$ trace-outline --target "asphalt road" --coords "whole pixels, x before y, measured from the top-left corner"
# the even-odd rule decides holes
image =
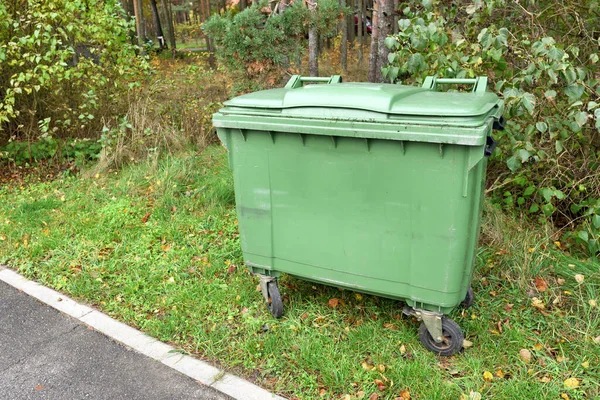
[[[139,400],[160,399],[198,399],[219,400],[231,398],[216,390],[203,385],[157,361],[131,350],[83,324],[75,319],[65,315],[0,281],[0,400],[45,399],[59,400],[84,399]]]

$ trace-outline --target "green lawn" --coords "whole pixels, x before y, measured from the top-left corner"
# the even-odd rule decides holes
[[[291,398],[307,399],[368,398],[376,392],[380,399],[393,399],[409,392],[412,399],[491,398],[503,399],[592,398],[600,396],[600,321],[595,300],[599,301],[600,263],[570,255],[539,233],[494,211],[486,214],[486,236],[493,245],[481,247],[478,253],[478,271],[473,283],[476,299],[475,307],[452,315],[473,345],[453,358],[440,358],[422,348],[417,336],[418,321],[401,317],[402,303],[315,284],[284,276],[280,284],[287,312],[281,320],[272,319],[257,288],[258,280],[243,268],[237,230],[232,181],[224,149],[215,146],[198,155],[191,152],[163,159],[157,167],[140,164],[121,171],[88,177],[65,175],[51,182],[0,186],[0,260],[28,277],[95,306],[114,317],[153,336],[250,379],[268,389]],[[527,364],[520,356],[521,348],[533,355]],[[327,304],[332,297],[340,300],[334,309]]]

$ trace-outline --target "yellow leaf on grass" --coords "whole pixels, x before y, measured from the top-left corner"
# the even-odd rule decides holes
[[[531,300],[531,305],[535,308],[542,310],[546,307],[545,306],[544,302],[536,297],[533,297]]]
[[[585,276],[581,274],[576,274],[574,277],[577,282],[581,284],[582,283],[584,282],[585,278]]]
[[[505,373],[500,369],[498,369],[495,374],[498,378],[502,378],[501,379],[505,377]]]
[[[410,400],[411,398],[409,389],[404,389],[400,394],[400,399],[405,400]]]
[[[585,369],[589,368],[589,361],[584,361],[586,362],[581,363],[581,366]]]
[[[493,376],[491,372],[487,371],[486,370],[483,374],[483,377],[485,381],[491,382],[493,380]]]
[[[564,400],[570,400],[570,397],[565,393],[561,393],[560,397]]]
[[[575,378],[568,378],[562,383],[564,383],[564,387],[568,389],[573,389],[578,387],[579,385],[579,379]]]

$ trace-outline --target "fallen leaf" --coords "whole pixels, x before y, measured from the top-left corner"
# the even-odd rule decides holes
[[[482,398],[482,397],[481,393],[477,392],[471,391],[469,395],[469,400],[481,400]]]
[[[535,286],[538,291],[539,292],[543,292],[547,290],[548,289],[548,285],[545,279],[544,279],[540,277],[535,277]]]
[[[400,350],[400,354],[403,355],[406,353],[406,348],[404,344],[402,344],[399,349]],[[600,337],[598,337],[598,338],[600,342]]]
[[[362,295],[358,293],[355,293],[355,297],[358,301],[362,300]]]
[[[584,361],[586,362],[581,363],[581,366],[585,369],[589,368],[589,361]]]
[[[339,303],[339,299],[335,298],[331,298],[328,302],[328,306],[334,308],[336,308],[337,307]]]
[[[463,342],[463,348],[469,348],[473,346],[473,342],[470,341],[466,339],[464,339]]]
[[[570,400],[570,397],[565,393],[561,393],[560,397],[564,400]]]
[[[598,336],[594,338],[593,341],[595,344],[600,344],[600,336]]]
[[[386,389],[386,386],[384,382],[379,379],[375,379],[374,382],[377,385],[378,389],[378,390],[382,391]]]
[[[567,379],[562,383],[564,383],[564,387],[568,389],[573,389],[578,387],[579,385],[579,379],[575,378],[572,377]]]
[[[511,303],[504,305],[504,310],[508,312],[512,311],[514,304],[509,304]]]
[[[565,279],[561,278],[557,278],[557,282],[559,285],[563,285],[565,283]]]
[[[232,264],[228,267],[227,272],[230,274],[234,272],[235,272],[236,268],[237,268],[235,264]]]
[[[351,398],[352,398],[350,394],[346,394],[340,399],[345,400],[351,400]]]
[[[380,365],[379,363],[378,368],[381,373],[385,372],[386,368],[385,365],[381,364]]]
[[[580,284],[584,282],[585,278],[585,276],[581,274],[577,274],[574,276],[576,281]]]
[[[483,374],[483,377],[485,381],[491,382],[493,380],[493,376],[491,372],[487,371],[486,370]]]
[[[141,221],[142,223],[146,223],[151,215],[151,212],[147,212],[143,217]]]
[[[556,361],[560,363],[564,362],[568,360],[569,359],[563,356],[557,356],[556,359]]]
[[[540,379],[540,382],[545,383],[549,383],[551,380],[551,378],[547,376],[545,376]]]
[[[533,346],[535,350],[541,351],[543,349],[543,345],[539,343],[537,343]]]
[[[406,400],[410,400],[411,398],[409,389],[407,388],[400,392],[400,394],[399,399]]]
[[[387,323],[383,324],[383,326],[385,329],[395,330],[399,330],[398,329],[395,324],[391,323]]]
[[[375,366],[371,364],[366,361],[363,361],[361,365],[363,369],[368,370],[374,370],[375,368]]]
[[[531,305],[535,308],[542,310],[546,307],[545,306],[544,302],[536,297],[533,297],[531,300]]]
[[[379,397],[380,396],[376,393],[372,393],[369,397],[369,400],[377,400]]]
[[[526,349],[521,349],[519,353],[520,359],[526,363],[532,362],[531,361],[532,356],[530,351]]]
[[[597,307],[597,301],[594,299],[590,299],[588,302],[588,303],[592,308]]]
[[[505,373],[500,369],[498,369],[495,374],[497,377],[503,379],[505,377]]]
[[[365,392],[363,391],[358,391],[357,393],[356,391],[356,396],[358,399],[362,398],[365,394]]]
[[[320,388],[319,395],[320,397],[324,397],[327,392],[326,389],[322,388],[321,390]]]

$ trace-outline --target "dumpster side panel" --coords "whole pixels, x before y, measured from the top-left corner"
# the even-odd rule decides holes
[[[399,299],[430,309],[450,309],[461,302],[470,283],[481,201],[481,183],[486,161],[472,165],[470,146],[296,134],[283,132],[245,131],[231,129],[228,147],[233,154],[230,159],[233,167],[242,246],[246,263],[256,272],[266,273],[284,272],[307,279]]]

